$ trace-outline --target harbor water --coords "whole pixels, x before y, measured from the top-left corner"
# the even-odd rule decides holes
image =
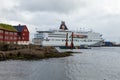
[[[62,58],[54,58],[46,59],[35,61],[23,61],[17,60],[1,61],[0,64],[0,80],[120,80],[120,47],[94,47],[96,48],[88,49],[81,49],[79,50],[83,53],[74,53],[73,56],[66,57]]]

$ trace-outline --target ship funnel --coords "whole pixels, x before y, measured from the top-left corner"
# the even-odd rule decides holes
[[[66,30],[68,30],[67,26],[66,26],[64,21],[61,21],[61,24],[59,29]]]

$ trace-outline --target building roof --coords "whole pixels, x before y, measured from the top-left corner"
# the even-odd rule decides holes
[[[22,30],[25,29],[23,28],[27,26],[25,25],[19,25],[17,26],[13,26],[18,32],[22,32]]]
[[[17,32],[17,30],[12,26],[8,24],[6,24],[0,23],[0,29],[11,31],[13,31]]]

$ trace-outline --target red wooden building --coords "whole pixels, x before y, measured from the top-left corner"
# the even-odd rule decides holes
[[[2,42],[9,43],[20,44],[24,44],[25,45],[29,44],[29,31],[26,25],[21,25],[13,26],[5,24],[0,23],[0,42],[4,43]]]
[[[20,44],[29,44],[29,31],[26,25],[20,25],[20,24],[17,26],[13,26],[17,31],[17,43]]]
[[[11,25],[1,24],[0,25],[0,42],[12,43],[16,44],[17,42],[17,30],[12,27]]]

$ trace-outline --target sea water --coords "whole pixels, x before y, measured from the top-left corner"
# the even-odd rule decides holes
[[[0,64],[0,80],[120,80],[120,47],[95,47],[91,49],[80,49],[80,52],[83,52],[81,53],[74,53],[73,56],[66,57],[62,58],[56,58],[46,59],[35,61],[23,61],[17,60],[1,61]]]

